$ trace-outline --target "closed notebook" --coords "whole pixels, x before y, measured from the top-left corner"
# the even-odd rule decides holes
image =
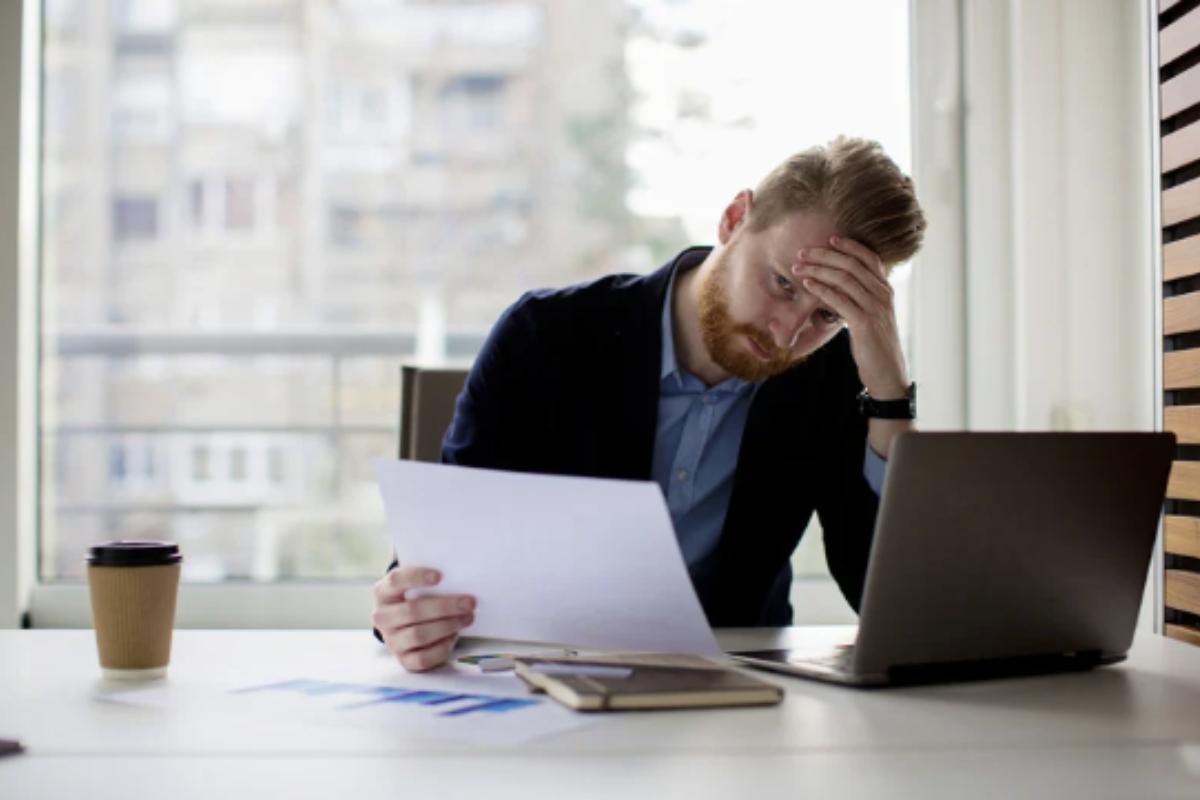
[[[542,691],[563,705],[582,711],[625,710],[763,705],[778,704],[783,698],[782,688],[700,657],[608,656],[594,657],[576,656],[561,658],[517,657],[513,670],[535,691]]]

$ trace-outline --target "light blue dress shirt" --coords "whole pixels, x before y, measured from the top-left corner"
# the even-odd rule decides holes
[[[710,388],[676,361],[672,317],[674,274],[669,285],[661,317],[662,341],[659,402],[652,475],[663,491],[685,561],[691,569],[714,551],[719,538],[730,498],[744,428],[751,403],[759,384],[731,378]],[[885,461],[865,444],[864,477],[877,496],[881,491],[885,467]]]

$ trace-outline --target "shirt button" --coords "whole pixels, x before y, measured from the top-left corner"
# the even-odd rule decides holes
[[[689,476],[687,470],[680,469],[677,474],[678,480],[682,482],[687,480]]]
[[[712,394],[708,394],[704,396],[704,402],[709,405],[714,404],[717,400],[716,396]]]

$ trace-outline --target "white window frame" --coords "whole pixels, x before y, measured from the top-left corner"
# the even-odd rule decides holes
[[[0,574],[0,628],[32,623],[35,627],[89,627],[91,620],[86,586],[80,583],[39,583],[37,573],[37,302],[40,187],[41,2],[34,0],[0,4],[0,248],[0,387]],[[922,416],[933,427],[956,427],[964,417],[963,352],[962,139],[962,108],[958,56],[960,0],[912,0],[910,4],[912,68],[913,171],[918,185],[946,187],[925,202],[945,205],[938,216],[960,222],[931,229],[916,270],[913,374],[932,390],[922,393]],[[367,628],[372,601],[368,581],[328,582],[187,584],[181,586],[177,624],[182,627],[293,628]],[[831,578],[800,578],[792,591],[798,624],[847,621],[853,618]],[[921,49],[921,42],[937,39],[943,46]]]
[[[912,351],[908,354],[912,378],[920,385],[919,426],[924,429],[954,430],[966,427],[967,419],[965,188],[964,103],[962,41],[962,0],[910,0],[911,64],[912,173],[922,205],[930,222],[921,251],[914,260],[912,283]]]
[[[36,573],[36,308],[40,130],[40,52],[28,43],[40,42],[41,3],[34,1],[0,3],[0,628],[18,627],[24,622]]]
[[[1150,180],[1146,188],[1145,208],[1150,209],[1150,237],[1152,272],[1151,294],[1153,298],[1151,319],[1154,431],[1164,430],[1163,398],[1164,394],[1162,366],[1163,362],[1163,254],[1161,212],[1161,152],[1156,143],[1146,147]],[[1159,46],[1158,27],[1159,0],[1144,0],[1140,34],[1145,46],[1145,77],[1147,84],[1146,135],[1150,144],[1160,140]],[[1161,635],[1165,633],[1165,571],[1166,556],[1163,523],[1160,519],[1148,584],[1139,618],[1139,628],[1148,628]]]

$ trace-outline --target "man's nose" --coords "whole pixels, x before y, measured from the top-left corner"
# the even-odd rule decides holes
[[[809,320],[812,310],[807,302],[792,302],[777,308],[775,313],[768,325],[768,329],[777,348],[788,350],[794,345]]]

